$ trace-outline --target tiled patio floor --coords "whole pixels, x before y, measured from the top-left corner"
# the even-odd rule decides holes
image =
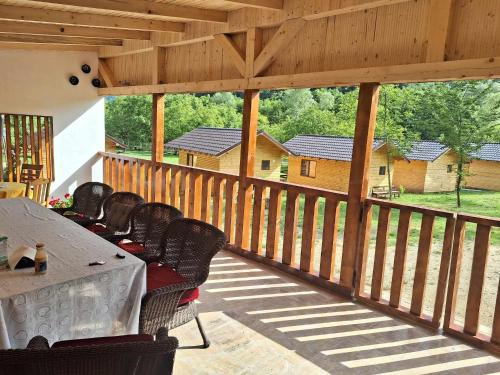
[[[174,330],[170,333],[179,338],[181,348],[177,354],[174,374],[328,374],[468,374],[500,374],[500,359],[449,337],[434,334],[429,331],[371,310],[364,305],[353,303],[274,269],[228,252],[221,252],[213,261],[209,280],[202,289],[199,307],[201,317],[212,343],[209,349],[194,348],[202,342],[194,322]]]

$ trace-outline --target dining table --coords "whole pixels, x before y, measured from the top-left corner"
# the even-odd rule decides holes
[[[26,184],[24,183],[12,182],[0,182],[0,199],[11,198],[23,197],[25,194],[26,188]]]
[[[31,338],[38,335],[46,337],[51,345],[56,341],[137,333],[141,301],[146,292],[146,264],[141,260],[123,251],[116,246],[68,219],[26,198],[0,199],[0,236],[7,236],[7,255],[12,254],[20,245],[34,248],[37,243],[44,243],[48,257],[48,271],[43,274],[35,274],[34,268],[0,270],[0,349],[25,348]],[[90,265],[99,261],[105,264]]]

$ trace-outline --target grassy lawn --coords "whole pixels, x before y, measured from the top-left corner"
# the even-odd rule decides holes
[[[132,157],[146,159],[151,159],[151,152],[149,151],[126,151],[121,154],[125,156]],[[170,155],[164,155],[164,160],[162,160],[166,163],[173,164],[178,164],[178,156],[176,155],[172,155],[168,154]]]

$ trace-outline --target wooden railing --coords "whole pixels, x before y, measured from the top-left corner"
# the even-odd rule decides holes
[[[500,350],[500,291],[498,261],[498,248],[493,249],[497,254],[489,252],[492,234],[496,230],[497,236],[500,229],[500,219],[485,217],[459,214],[455,225],[452,257],[450,269],[444,325],[445,332],[455,335],[472,343],[477,344],[499,354]],[[474,244],[472,249],[466,249],[465,244],[466,233],[474,232]],[[457,299],[460,298],[462,308],[460,314],[458,312]],[[484,296],[488,297],[495,296],[495,298],[483,301]],[[487,269],[488,263],[492,265],[491,269]],[[470,266],[470,272],[466,271]]]
[[[432,329],[442,328],[449,333],[498,351],[500,347],[500,294],[496,294],[496,307],[491,320],[485,324],[491,331],[491,336],[479,331],[481,298],[486,283],[488,292],[499,287],[485,280],[490,233],[500,226],[500,219],[458,214],[448,211],[401,204],[379,199],[365,199],[358,243],[354,298],[387,313],[423,324]],[[115,189],[136,192],[149,201],[159,201],[179,207],[186,216],[207,221],[225,232],[232,250],[248,257],[255,258],[315,283],[350,296],[353,290],[340,286],[341,259],[344,249],[341,240],[344,231],[347,194],[327,190],[256,178],[244,178],[234,175],[184,166],[153,162],[114,154],[102,153],[104,161],[104,181]],[[469,276],[465,312],[455,310],[457,296],[464,293],[464,276]],[[472,256],[464,257],[464,244],[470,247],[474,236],[465,236],[467,224],[477,226]],[[471,272],[460,272],[468,262]],[[461,327],[459,320],[465,320]],[[442,324],[443,310],[445,318]]]
[[[439,328],[444,304],[455,222],[455,214],[447,211],[399,204],[379,199],[365,199],[361,236],[356,288],[356,298],[391,313],[420,322],[435,328]],[[389,260],[387,259],[392,215],[398,217],[392,224],[396,226],[394,250]],[[372,256],[370,256],[370,245],[372,241],[371,230],[374,208],[378,209],[378,222],[375,232],[375,242]],[[411,296],[408,301],[402,301],[404,279],[405,273],[409,273],[413,286],[405,295]],[[439,262],[439,270],[433,274],[429,266],[434,243],[438,243],[439,250],[434,252],[434,260]],[[433,240],[436,233],[434,226],[437,220],[444,220],[444,230],[438,234],[439,239]],[[429,279],[433,279],[435,283],[431,298],[424,298],[430,291]],[[371,276],[371,287],[369,293],[364,289],[368,276]],[[386,269],[387,260],[392,266],[392,274],[390,278]],[[412,218],[414,222],[414,231],[418,231],[418,236],[412,235]],[[370,257],[373,268],[367,270],[367,264]],[[409,265],[410,252],[414,261]],[[409,240],[418,237],[417,244]]]
[[[345,290],[339,286],[339,274],[333,271],[341,265],[335,260],[342,255],[337,253],[337,240],[339,229],[343,229],[343,219],[340,207],[347,199],[347,194],[321,189],[256,178],[241,179],[236,175],[178,165],[160,163],[103,152],[104,166],[104,181],[109,184],[117,191],[125,190],[140,194],[148,201],[158,201],[178,207],[188,217],[204,220],[218,227],[224,231],[233,250],[239,251],[248,256],[254,256],[278,266],[297,275],[344,292]],[[319,210],[325,211],[323,215],[318,215]]]
[[[14,114],[0,113],[0,181],[4,180],[9,181],[19,181],[20,177],[22,163],[39,164],[43,165],[42,176],[54,181],[53,122],[53,118],[49,116],[45,116],[21,114]]]

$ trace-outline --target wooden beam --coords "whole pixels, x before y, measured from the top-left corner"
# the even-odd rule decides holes
[[[306,20],[313,20],[346,14],[363,11],[376,8],[404,3],[409,2],[415,0],[375,0],[375,1],[354,5],[339,8],[325,11],[321,11],[302,17]]]
[[[122,0],[118,1],[110,0],[88,0],[83,2],[80,0],[43,0],[42,3],[76,6],[80,8],[88,8],[93,9],[118,11],[146,15],[162,16],[170,18],[178,18],[197,21],[220,22],[227,22],[227,12],[218,10],[168,4],[150,1],[138,0]]]
[[[0,5],[0,19],[49,23],[64,24],[82,26],[90,26],[112,28],[155,31],[161,31],[184,32],[184,23],[146,19],[112,16],[108,15],[86,14],[82,13],[42,9],[23,7],[4,5]]]
[[[95,46],[80,45],[50,44],[29,43],[9,42],[0,42],[0,49],[40,50],[68,51],[98,52],[99,47]]]
[[[304,19],[300,18],[286,20],[279,28],[275,35],[273,37],[262,50],[256,59],[254,65],[254,74],[256,76],[263,72],[277,57],[279,53],[296,35],[306,22]]]
[[[99,95],[137,95],[155,93],[187,93],[233,91],[242,91],[246,89],[259,89],[312,88],[342,86],[353,86],[364,82],[399,83],[433,82],[457,80],[476,80],[500,78],[500,57],[485,58],[431,63],[424,63],[340,70],[334,71],[319,72],[240,79],[187,82],[158,85],[148,85],[119,87],[111,89],[103,88],[99,90]]]
[[[437,62],[445,60],[445,50],[452,4],[452,0],[431,0],[429,8],[429,22],[427,32],[426,62]]]
[[[262,29],[258,28],[251,28],[247,31],[246,38],[246,56],[245,60],[246,62],[245,77],[254,77],[254,63],[256,58],[262,50]]]
[[[245,90],[244,95],[242,125],[242,130],[240,154],[240,162],[239,175],[241,179],[238,194],[238,199],[236,223],[236,234],[235,243],[238,247],[249,250],[250,248],[250,221],[251,217],[250,213],[253,191],[253,186],[247,182],[247,177],[253,177],[255,173],[255,160],[258,122],[259,94],[259,90]]]
[[[250,177],[254,176],[257,133],[259,109],[259,90],[245,90],[244,93],[242,130],[242,135],[239,176],[242,177]]]
[[[155,46],[153,49],[153,54],[152,77],[152,85],[166,83],[165,72],[166,66],[165,68],[166,58],[166,48],[162,47]]]
[[[152,103],[152,161],[160,163],[163,162],[164,148],[164,104],[165,94],[153,94]]]
[[[218,34],[214,36],[215,41],[222,47],[224,52],[228,55],[231,61],[237,69],[240,74],[244,77],[246,68],[245,55],[235,43],[233,39],[229,35],[223,34]]]
[[[122,50],[114,52],[109,52],[101,53],[99,54],[99,58],[105,58],[103,59],[110,58],[127,56],[131,55],[145,53],[149,53],[154,51],[154,47],[148,47],[144,48],[131,50]]]
[[[116,87],[117,83],[114,77],[113,73],[109,67],[105,59],[99,58],[98,65],[98,70],[105,83],[108,88]]]
[[[118,46],[122,46],[122,40],[116,39],[90,38],[71,37],[59,36],[47,36],[35,35],[13,34],[0,34],[0,42],[34,43],[38,43],[43,44],[43,43],[54,44],[65,44],[84,45],[97,46],[101,45]]]
[[[66,26],[51,24],[46,24],[29,22],[9,21],[3,20],[5,21],[0,21],[0,33],[21,34],[46,35],[58,36],[85,37],[93,37],[119,39],[146,40],[150,39],[151,33],[147,31],[114,29],[110,28],[98,28],[78,26]]]
[[[226,0],[226,1],[231,3],[242,4],[250,7],[265,8],[269,9],[282,10],[283,8],[283,0]]]
[[[362,83],[360,87],[358,102],[352,159],[350,173],[344,237],[340,283],[342,287],[349,288],[353,287],[355,264],[358,250],[358,239],[365,234],[360,233],[363,202],[368,193],[368,181],[372,150],[374,136],[380,85],[377,83]]]

